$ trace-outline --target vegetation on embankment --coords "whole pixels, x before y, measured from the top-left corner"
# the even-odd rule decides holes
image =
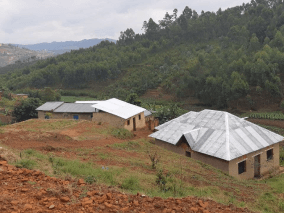
[[[14,90],[28,87],[41,88],[48,86],[56,88],[72,88],[77,89],[94,88],[98,85],[104,85],[95,91],[111,97],[125,99],[129,94],[134,92],[140,95],[144,93],[149,89],[162,86],[164,90],[183,100],[193,94],[206,104],[221,107],[226,107],[229,101],[247,96],[252,90],[261,94],[265,92],[279,98],[282,94],[281,77],[284,67],[284,36],[284,18],[284,5],[281,1],[269,0],[262,1],[256,1],[224,10],[220,9],[216,12],[202,12],[198,14],[193,10],[187,7],[179,14],[175,9],[172,14],[166,13],[163,19],[156,23],[151,18],[143,23],[144,34],[137,34],[130,28],[123,32],[122,31],[117,44],[106,41],[87,49],[82,49],[40,61],[33,65],[1,75],[0,84],[4,84],[10,89]],[[248,96],[247,100],[250,105],[254,105],[254,97]]]
[[[242,207],[247,207],[251,210],[265,212],[283,212],[283,198],[281,195],[284,193],[283,182],[284,175],[277,175],[272,178],[273,174],[263,180],[238,180],[211,166],[184,156],[179,155],[161,148],[152,144],[149,139],[142,138],[138,139],[133,138],[121,140],[113,141],[112,136],[112,129],[109,129],[105,126],[99,125],[95,128],[90,126],[91,122],[82,122],[62,120],[54,121],[42,121],[38,124],[36,120],[31,120],[21,124],[21,123],[10,126],[0,127],[3,130],[1,134],[6,141],[6,133],[12,137],[11,132],[13,128],[21,132],[21,140],[35,140],[32,136],[32,132],[52,132],[78,130],[85,138],[81,138],[80,143],[82,147],[66,148],[64,146],[56,147],[52,147],[49,142],[45,144],[45,150],[38,147],[35,149],[30,148],[21,150],[15,149],[13,150],[15,157],[10,159],[10,163],[22,167],[41,170],[47,174],[65,179],[82,178],[89,183],[104,184],[114,186],[122,191],[133,193],[141,192],[150,196],[169,197],[182,197],[190,195],[212,199],[218,202],[226,204],[232,204]],[[84,147],[88,141],[88,132],[98,136],[102,135],[103,137],[99,139],[92,139],[92,147]],[[153,156],[156,152],[159,159],[155,169],[152,169],[152,163],[148,155]],[[61,137],[57,137],[57,144],[61,144],[59,138]],[[73,139],[68,139],[70,144],[74,143]],[[2,147],[8,148],[0,141]],[[40,137],[41,143],[45,139]],[[280,157],[284,154],[282,149]],[[109,141],[105,146],[106,139]],[[74,137],[78,137],[77,132]],[[99,143],[103,139],[105,142]],[[94,142],[98,143],[94,146]]]

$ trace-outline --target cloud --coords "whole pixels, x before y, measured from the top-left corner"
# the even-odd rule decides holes
[[[93,0],[27,0],[2,0],[0,3],[1,10],[0,17],[0,42],[5,43],[19,43],[23,44],[45,42],[73,40],[78,40],[94,38],[109,38],[118,39],[120,32],[125,30],[130,27],[137,33],[142,33],[141,28],[144,21],[150,18],[157,22],[163,18],[166,12],[172,13],[173,9],[177,7],[179,15],[186,5],[200,13],[201,10],[208,11],[216,11],[220,8],[224,9],[242,4],[243,1],[237,0],[230,1],[226,0],[207,0],[191,1],[181,0],[177,1],[171,0],[158,0],[154,1],[146,0],[142,1],[124,0],[107,0],[103,1]]]

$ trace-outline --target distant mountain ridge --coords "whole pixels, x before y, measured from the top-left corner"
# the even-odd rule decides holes
[[[22,44],[12,44],[19,47],[25,48],[36,51],[46,50],[54,53],[55,54],[60,54],[81,48],[88,48],[92,46],[96,45],[102,41],[107,40],[116,43],[116,40],[107,38],[101,39],[96,38],[92,39],[86,39],[79,41],[72,41],[56,42],[46,43],[48,42],[41,43],[24,45]]]

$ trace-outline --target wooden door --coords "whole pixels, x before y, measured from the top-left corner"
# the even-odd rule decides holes
[[[258,155],[254,157],[254,177],[260,177],[260,155]]]
[[[133,120],[133,131],[136,131],[136,121],[134,117]]]

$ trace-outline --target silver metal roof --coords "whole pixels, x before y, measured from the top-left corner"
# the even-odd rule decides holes
[[[140,113],[146,110],[146,109],[137,106],[117,99],[115,98],[110,99],[105,101],[102,101],[99,103],[92,106],[93,107],[100,110],[104,111],[122,118],[125,119],[127,119]]]
[[[148,110],[145,110],[144,113],[145,118],[146,117],[152,115],[152,112]]]
[[[87,104],[71,103],[65,103],[61,105],[61,106],[54,110],[54,112],[59,113],[91,113],[96,111],[96,109],[91,106],[94,104]]]
[[[65,102],[46,102],[46,103],[42,105],[35,110],[40,111],[52,111],[56,109],[58,107],[64,103]]]
[[[224,160],[229,161],[252,152],[256,151],[281,141],[284,139],[281,135],[279,135],[257,125],[231,114],[227,112],[211,110],[204,110],[200,112],[189,112],[177,118],[167,122],[155,128],[159,130],[149,136],[175,145],[176,145],[182,136],[184,136],[192,150],[198,152],[219,158]]]

